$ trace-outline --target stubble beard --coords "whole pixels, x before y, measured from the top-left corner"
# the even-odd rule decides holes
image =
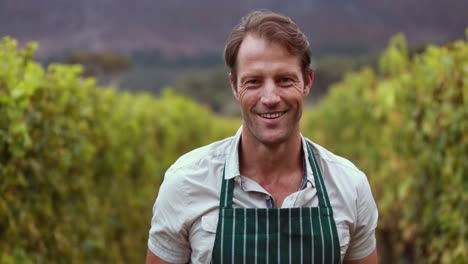
[[[299,109],[295,114],[293,119],[286,124],[286,125],[275,128],[263,127],[252,119],[256,118],[251,118],[251,116],[246,117],[243,112],[243,117],[244,123],[253,138],[259,143],[266,146],[271,147],[277,146],[289,141],[293,136],[296,131],[299,131],[299,124],[302,114],[302,109]]]

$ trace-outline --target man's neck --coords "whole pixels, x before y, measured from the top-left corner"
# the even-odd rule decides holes
[[[242,175],[249,177],[263,185],[262,183],[269,184],[280,181],[289,180],[292,175],[297,175],[298,172],[302,172],[302,140],[299,132],[287,141],[276,145],[266,145],[259,142],[250,142],[249,138],[242,136],[239,148],[240,171]]]

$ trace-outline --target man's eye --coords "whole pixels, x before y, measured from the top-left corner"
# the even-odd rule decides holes
[[[292,80],[292,79],[288,77],[281,77],[279,80],[279,82],[283,84],[287,84],[293,81]]]
[[[259,82],[259,80],[255,79],[250,79],[246,81],[246,84],[258,84]]]

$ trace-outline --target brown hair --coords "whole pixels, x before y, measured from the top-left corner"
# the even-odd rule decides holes
[[[304,79],[311,63],[311,56],[310,45],[305,35],[301,32],[299,28],[289,17],[269,11],[262,10],[252,12],[243,17],[239,25],[234,28],[230,34],[226,43],[224,51],[224,57],[225,63],[229,68],[233,79],[236,80],[236,64],[238,52],[242,42],[248,34],[255,34],[271,42],[275,42],[285,46],[291,55],[296,55],[300,57],[301,68],[303,72]]]

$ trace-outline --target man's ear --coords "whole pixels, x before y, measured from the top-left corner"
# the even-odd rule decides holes
[[[304,96],[307,96],[309,93],[311,89],[314,79],[314,71],[312,69],[308,69],[306,72],[304,87]]]
[[[237,101],[238,99],[238,93],[236,83],[237,83],[232,73],[229,73],[229,81],[231,88],[232,91],[236,99]]]

